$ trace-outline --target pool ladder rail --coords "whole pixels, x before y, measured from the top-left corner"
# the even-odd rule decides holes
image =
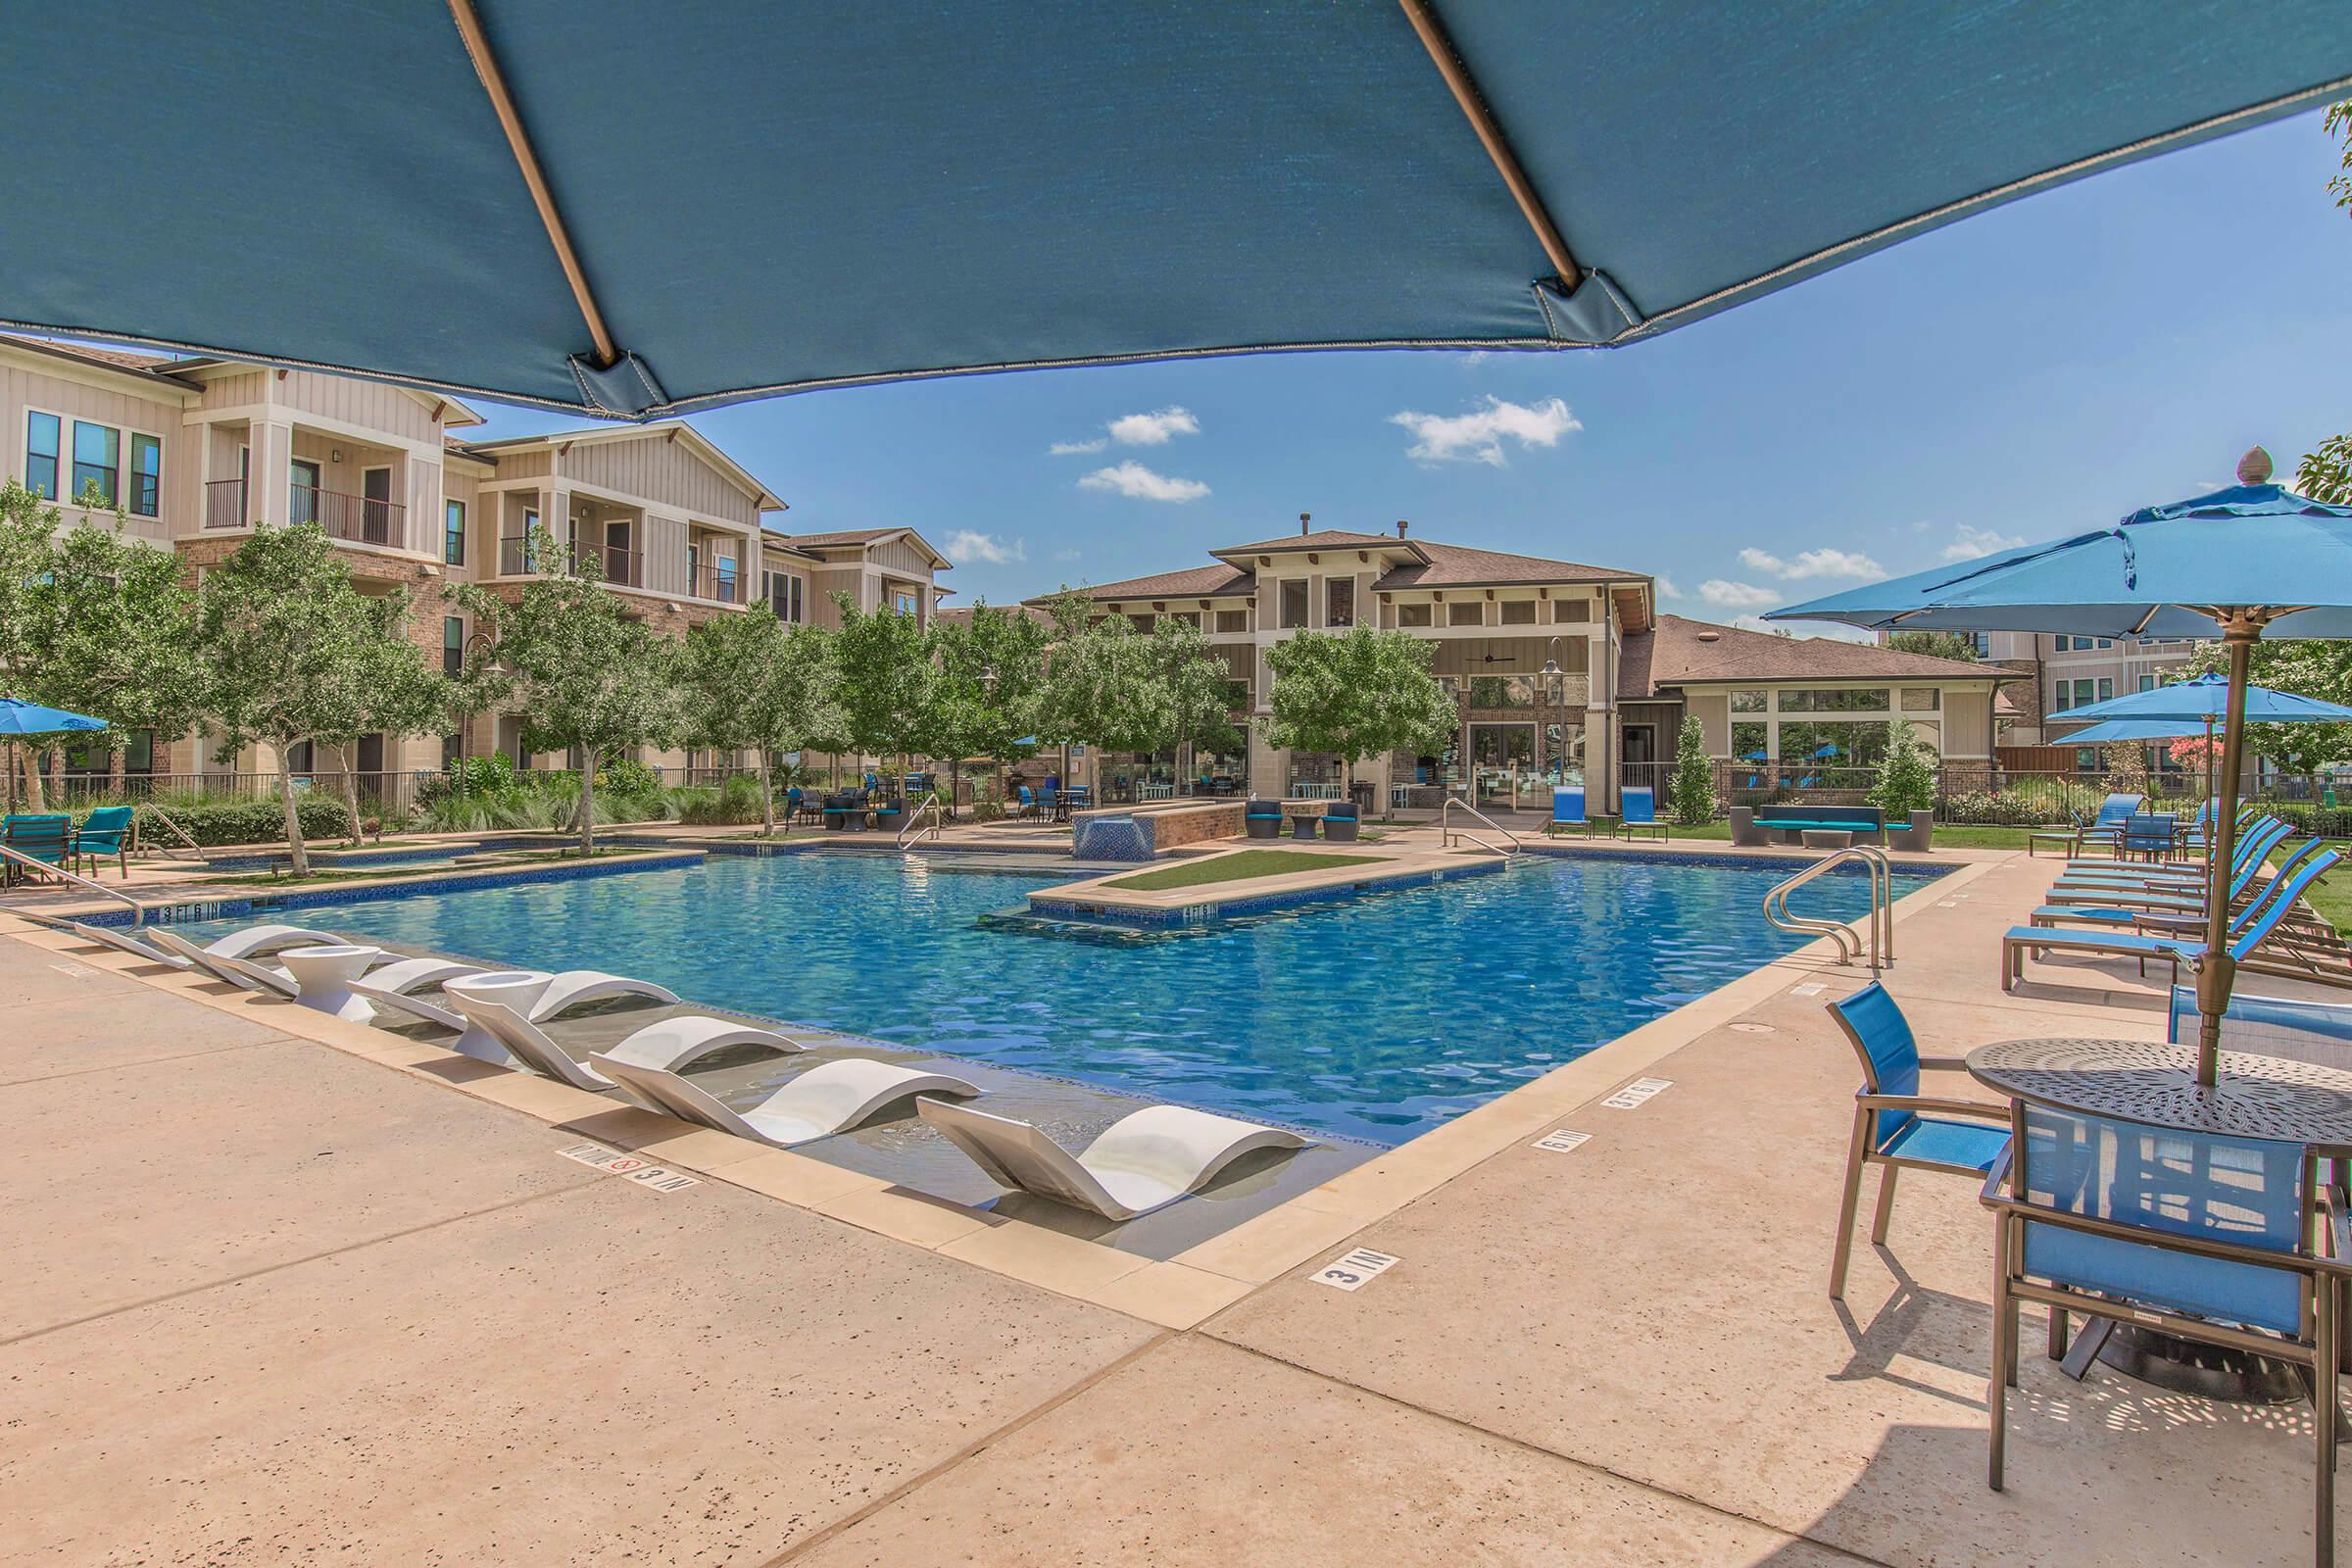
[[[1866,951],[1873,973],[1893,963],[1891,862],[1884,851],[1874,846],[1856,845],[1835,852],[1774,886],[1763,899],[1763,914],[1773,926],[1789,932],[1830,937],[1838,947],[1840,964],[1850,964]],[[1866,939],[1848,923],[1791,913],[1787,906],[1789,893],[1847,861],[1861,861],[1868,869],[1871,890]]]
[[[0,844],[0,858],[16,862],[43,875],[56,877],[124,906],[132,911],[131,927],[136,928],[144,924],[147,914],[146,906],[137,900],[117,889],[104,886],[98,881],[7,846]]]
[[[1466,800],[1448,795],[1444,802],[1441,814],[1442,842],[1447,849],[1462,841],[1467,841],[1508,861],[1526,853],[1525,842],[1509,829],[1496,822]],[[1476,833],[1451,827],[1451,816],[1456,808],[1507,841],[1507,848]]]
[[[896,837],[896,848],[903,850],[911,842],[920,842],[926,834],[934,840],[943,837],[944,809],[936,791],[926,793],[907,815]],[[926,811],[930,817],[928,825],[923,825]]]

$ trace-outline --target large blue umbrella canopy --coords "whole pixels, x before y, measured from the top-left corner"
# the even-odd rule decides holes
[[[0,735],[15,736],[46,735],[81,731],[103,731],[110,727],[106,720],[11,698],[0,698]]]
[[[2089,725],[2079,731],[2070,732],[2050,744],[2066,746],[2087,746],[2143,743],[2204,736],[2208,733],[2211,721],[2136,719],[2110,719]],[[2072,717],[2074,710],[2061,714],[2051,714],[2053,718]]]
[[[2195,677],[2067,710],[2063,716],[2070,719],[2185,722],[2195,728],[2167,731],[2172,735],[2194,733],[2206,722],[2220,723],[2226,718],[2230,691],[2229,679],[2219,672],[2206,672]],[[2244,691],[2244,716],[2247,722],[2298,723],[2352,720],[2352,708],[2251,684]],[[2069,735],[2069,742],[2082,741],[2081,735]]]
[[[2122,636],[2220,636],[2230,653],[2217,838],[2209,862],[2207,946],[2196,962],[2201,1028],[2198,1070],[2201,1083],[2216,1082],[2221,1016],[2227,1006],[2235,968],[2226,947],[2227,900],[2219,896],[2221,874],[2233,851],[2236,784],[2242,760],[2251,646],[2260,637],[2352,638],[2352,507],[2322,503],[2270,483],[2271,458],[2258,447],[2239,461],[2239,485],[2184,501],[2142,509],[2106,527],[1898,578],[1770,612],[1767,619],[1829,619],[1876,629],[1981,629]]]
[[[1996,204],[2340,96],[2352,82],[2352,13],[2338,0],[1757,0],[1723,8],[1673,0],[1177,0],[746,4],[741,0],[356,0],[261,15],[212,0],[116,0],[102,11],[106,36],[136,41],[138,83],[93,113],[86,72],[23,68],[0,95],[0,211],[47,217],[40,243],[0,247],[0,322],[382,376],[593,414],[649,416],[767,393],[919,375],[1252,350],[1374,346],[1542,349],[1623,343],[1677,327]],[[54,64],[91,58],[94,11],[70,0],[18,0],[7,12],[12,59]],[[171,244],[124,244],[110,224],[67,220],[99,199]]]

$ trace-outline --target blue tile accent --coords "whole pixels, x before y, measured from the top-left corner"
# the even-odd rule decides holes
[[[425,893],[445,893],[622,874],[650,870],[676,870],[699,863],[705,857],[698,851],[673,851],[617,860],[544,864],[485,874],[463,874],[406,879],[395,882],[229,895],[214,898],[191,897],[184,902],[149,907],[146,918],[152,923],[190,923]],[[85,924],[115,927],[129,926],[132,918],[128,910],[113,909],[80,917]]]

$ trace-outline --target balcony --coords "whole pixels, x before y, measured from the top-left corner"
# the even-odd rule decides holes
[[[693,598],[728,604],[742,604],[743,596],[740,574],[732,562],[714,565],[696,565],[690,573],[689,592]]]
[[[403,537],[405,510],[402,504],[308,486],[290,485],[288,493],[288,522],[318,522],[332,539],[390,547]],[[210,530],[251,526],[257,519],[249,503],[248,481],[240,478],[207,482],[204,526]]]
[[[578,568],[593,561],[601,572],[601,580],[613,587],[640,588],[644,586],[644,553],[612,546],[582,542],[575,547],[572,557],[577,576],[587,574]],[[508,536],[499,541],[498,574],[502,576],[528,576],[539,574],[539,560],[526,536]]]

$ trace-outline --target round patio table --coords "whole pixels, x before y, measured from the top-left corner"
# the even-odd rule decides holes
[[[2220,1054],[2218,1081],[2211,1089],[2196,1083],[2194,1046],[2086,1037],[2019,1039],[1977,1048],[1964,1062],[1973,1078],[2003,1096],[2085,1115],[2116,1117],[2188,1132],[2352,1148],[2352,1071],[2287,1058],[2226,1051]],[[2097,1358],[2118,1369],[2163,1388],[2205,1396],[2263,1402],[2286,1402],[2304,1397],[2300,1382],[2286,1364],[2185,1340],[2138,1326],[2120,1323],[2109,1333]]]
[[[383,949],[371,946],[335,944],[294,948],[277,955],[297,986],[297,1004],[351,1022],[367,1023],[375,1016],[370,1002],[349,989],[372,962],[384,956]]]

